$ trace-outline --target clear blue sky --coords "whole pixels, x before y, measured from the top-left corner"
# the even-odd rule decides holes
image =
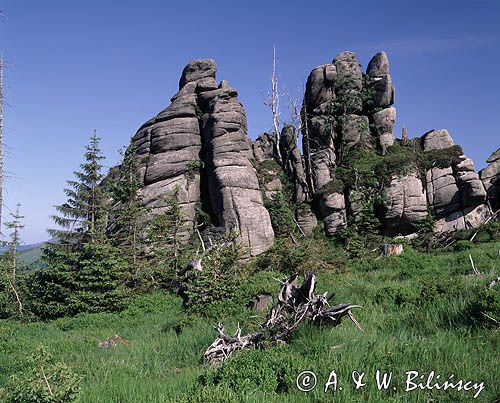
[[[273,45],[277,46],[279,77],[291,94],[299,94],[310,70],[317,65],[329,62],[341,50],[355,50],[362,65],[366,66],[371,56],[381,49],[389,54],[393,80],[397,89],[396,106],[398,111],[397,136],[405,125],[411,138],[434,128],[447,128],[480,169],[486,159],[500,144],[500,73],[500,1],[313,1],[262,2],[238,1],[132,1],[2,0],[0,6],[5,17],[0,17],[0,48],[11,65],[7,70],[6,84],[5,139],[9,152],[6,169],[12,173],[7,184],[6,206],[12,210],[19,201],[26,218],[25,243],[47,240],[46,228],[52,226],[53,205],[64,201],[63,188],[79,165],[84,147],[93,129],[98,130],[109,167],[118,161],[118,149],[124,146],[142,123],[168,105],[170,97],[177,91],[178,79],[185,64],[194,58],[215,58],[218,64],[218,79],[226,79],[237,88],[248,115],[249,134],[253,139],[261,132],[271,128],[271,116],[262,99],[268,89]]]

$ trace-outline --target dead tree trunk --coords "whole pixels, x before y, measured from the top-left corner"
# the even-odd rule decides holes
[[[224,361],[230,357],[234,352],[248,348],[256,348],[263,347],[263,342],[269,342],[274,345],[280,342],[288,342],[292,334],[306,318],[317,325],[329,325],[336,326],[340,324],[343,317],[348,316],[358,328],[362,330],[360,325],[350,310],[360,305],[342,304],[331,307],[328,302],[327,293],[318,295],[314,292],[316,284],[316,277],[313,273],[305,275],[302,285],[298,286],[298,275],[295,274],[281,282],[282,286],[278,296],[278,303],[268,314],[265,322],[259,331],[242,337],[239,326],[234,336],[225,335],[223,323],[218,323],[215,328],[217,335],[216,339],[207,349],[204,354],[205,362],[212,364]]]
[[[3,72],[4,62],[3,55],[0,54],[0,235],[2,232],[3,194],[4,171],[3,156],[3,107],[4,103],[3,88]]]

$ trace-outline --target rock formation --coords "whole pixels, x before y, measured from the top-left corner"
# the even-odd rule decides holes
[[[252,255],[257,255],[268,249],[273,244],[274,236],[268,212],[263,205],[263,200],[256,172],[251,161],[253,154],[250,142],[247,137],[246,116],[242,105],[237,99],[237,92],[223,80],[217,89],[200,92],[199,99],[201,110],[205,112],[202,117],[202,130],[204,145],[204,159],[206,163],[208,190],[211,203],[211,208],[218,225],[239,234],[239,240],[250,249]]]
[[[361,222],[363,206],[368,202],[373,203],[373,192],[362,185],[339,183],[336,172],[343,164],[347,156],[355,149],[377,150],[382,164],[387,153],[395,143],[393,132],[397,110],[393,107],[395,92],[390,74],[388,56],[383,52],[378,52],[370,61],[364,75],[353,52],[342,52],[329,64],[321,65],[313,69],[308,77],[303,106],[303,118],[307,123],[303,129],[304,147],[304,160],[311,163],[306,167],[312,187],[310,195],[317,214],[323,221],[327,234],[333,234],[345,227],[350,218],[355,224]],[[421,138],[411,141],[406,138],[398,142],[397,146],[412,147],[414,160],[400,161],[401,167],[390,172],[390,178],[378,178],[384,201],[376,213],[385,232],[389,234],[408,234],[415,230],[415,224],[427,218],[429,212],[438,219],[436,231],[446,231],[478,225],[490,212],[487,202],[498,198],[499,189],[500,151],[493,154],[488,161],[490,165],[478,174],[471,159],[462,154],[446,129],[428,131]],[[422,170],[422,161],[430,162],[426,170]],[[356,166],[347,166],[352,171],[357,176]]]
[[[329,64],[323,64],[313,69],[308,77],[301,112],[302,156],[294,126],[284,125],[277,145],[274,134],[262,133],[253,143],[247,136],[246,114],[237,92],[227,81],[215,82],[216,66],[214,60],[194,60],[185,67],[180,79],[178,93],[172,97],[170,105],[140,127],[131,142],[138,164],[138,175],[142,183],[141,195],[145,205],[154,213],[163,211],[169,197],[176,196],[187,221],[182,236],[187,241],[197,227],[204,239],[234,232],[252,257],[262,253],[273,244],[274,234],[264,200],[270,200],[276,192],[288,192],[298,226],[303,234],[311,234],[320,219],[327,234],[332,235],[349,225],[361,225],[368,210],[380,224],[380,230],[390,235],[406,235],[415,232],[417,225],[431,215],[436,218],[435,231],[448,232],[480,225],[500,206],[500,148],[488,160],[489,165],[477,174],[472,160],[464,155],[447,130],[431,130],[418,138],[395,140],[393,134],[396,119],[395,98],[388,58],[384,52],[378,53],[371,59],[364,74],[353,52],[342,52]],[[352,155],[364,155],[375,171],[359,174],[357,166],[347,162]],[[211,218],[210,223],[200,220],[200,213]]]
[[[490,164],[485,168],[479,172],[479,175],[487,192],[488,198],[489,201],[493,210],[496,211],[500,208],[500,147],[490,156],[486,162]]]
[[[321,193],[318,212],[325,224],[325,231],[332,235],[347,224],[346,199],[337,192],[324,191],[335,178],[335,169],[352,149],[359,147],[370,149],[377,147],[384,153],[387,147],[392,145],[394,141],[392,132],[395,124],[396,110],[391,106],[394,101],[394,90],[389,72],[389,62],[385,53],[381,52],[374,56],[368,66],[367,73],[363,74],[355,54],[351,52],[343,52],[334,58],[331,64],[320,65],[312,70],[307,81],[303,107],[303,119],[307,123],[303,129],[305,160],[311,163],[306,168],[309,175],[308,182],[312,184],[311,193]]]
[[[185,67],[179,82],[179,91],[171,100],[171,105],[141,126],[131,143],[135,151],[139,167],[139,175],[144,185],[141,191],[145,205],[159,211],[165,207],[167,198],[176,195],[186,219],[185,240],[191,235],[197,222],[197,208],[204,208],[212,218],[214,227],[222,227],[225,232],[235,232],[240,242],[247,247],[250,255],[260,254],[272,245],[274,237],[268,213],[265,209],[255,170],[252,164],[253,154],[247,134],[245,110],[237,98],[237,92],[224,80],[218,86],[215,80],[216,66],[214,60],[194,60]]]

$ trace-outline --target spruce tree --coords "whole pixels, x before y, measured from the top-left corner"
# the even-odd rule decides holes
[[[67,181],[68,186],[64,191],[68,199],[64,204],[54,207],[61,215],[52,217],[55,223],[64,229],[50,229],[48,233],[61,244],[77,247],[87,242],[93,242],[103,239],[105,232],[107,213],[107,193],[101,185],[104,176],[102,172],[104,158],[99,144],[100,140],[95,131],[90,139],[90,144],[86,146],[84,156],[85,162],[80,165],[81,170],[74,172],[76,180]]]
[[[109,184],[114,204],[113,214],[116,224],[114,241],[116,245],[127,253],[129,260],[135,273],[138,269],[141,252],[144,245],[143,229],[141,224],[144,220],[145,214],[147,210],[143,205],[143,201],[140,194],[141,184],[137,174],[138,168],[134,147],[129,147],[122,153],[123,160],[117,175],[115,179]]]
[[[170,198],[166,200],[166,206],[163,212],[152,215],[147,224],[147,232],[146,241],[149,257],[149,264],[152,269],[152,276],[156,282],[165,285],[169,285],[174,278],[176,270],[180,267],[182,255],[182,230],[186,222],[185,218],[178,200],[178,190],[176,189],[174,193]]]
[[[1,255],[0,260],[0,318],[4,318],[18,314],[21,317],[24,309],[22,301],[21,293],[18,286],[18,249],[21,242],[20,237],[20,232],[24,227],[21,220],[25,217],[20,214],[20,204],[18,204],[15,212],[11,214],[12,220],[4,224],[10,231],[10,240],[4,244],[8,247],[8,250]]]
[[[110,242],[106,235],[106,224],[108,211],[109,197],[103,185],[102,162],[104,158],[99,145],[100,140],[94,131],[84,155],[84,163],[80,165],[81,170],[75,173],[76,180],[67,181],[69,186],[65,191],[68,198],[66,203],[55,207],[61,216],[54,216],[55,223],[63,228],[48,231],[54,239],[43,249],[43,257],[48,268],[37,271],[33,277],[31,287],[33,312],[44,318],[60,317],[86,311],[113,311],[121,308],[126,294],[121,281],[127,265],[120,253]]]

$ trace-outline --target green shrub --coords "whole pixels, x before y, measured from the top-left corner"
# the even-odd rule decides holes
[[[269,213],[271,219],[271,223],[275,234],[278,237],[282,237],[294,232],[296,227],[294,219],[294,214],[291,208],[288,200],[284,193],[280,191],[273,193],[271,200],[265,202],[265,206]]]
[[[204,386],[209,386],[216,385],[237,393],[241,396],[246,391],[251,391],[257,389],[261,391],[279,393],[285,393],[292,390],[295,386],[295,380],[298,374],[304,370],[307,364],[303,357],[295,355],[288,349],[284,347],[277,347],[266,351],[254,350],[249,350],[236,354],[233,358],[217,368],[200,377],[200,383]]]
[[[81,382],[81,377],[74,372],[69,366],[62,362],[55,362],[51,353],[46,350],[44,346],[39,346],[34,354],[28,357],[25,368],[22,371],[11,376],[8,387],[6,389],[6,402],[33,403],[61,403],[72,402],[77,400]]]
[[[229,306],[234,305],[238,297],[237,288],[240,280],[241,270],[241,266],[240,261],[244,251],[241,246],[235,243],[235,238],[231,236],[230,237],[214,244],[209,252],[202,260],[203,265],[202,270],[190,270],[182,281],[180,293],[184,303],[184,307],[188,309],[187,312],[209,317],[217,317],[223,312],[227,310]]]
[[[256,261],[257,270],[274,271],[286,274],[291,274],[297,272],[302,273],[304,269],[303,266],[306,260],[310,257],[307,252],[306,248],[303,244],[298,246],[294,244],[288,239],[277,239],[271,248],[263,254],[258,257]]]
[[[58,247],[53,249],[49,246],[47,252],[51,266],[33,273],[29,280],[31,307],[32,311],[42,319],[51,319],[64,316],[69,316],[84,312],[111,312],[120,310],[124,307],[129,294],[123,284],[123,277],[128,267],[126,261],[120,254],[119,250],[107,243],[89,243],[83,245],[81,251],[75,252],[62,252]]]
[[[473,245],[473,243],[468,240],[458,240],[453,246],[454,250],[458,252],[458,251],[462,251],[470,249]]]
[[[484,287],[476,293],[472,306],[472,316],[478,323],[482,323],[489,326],[498,328],[500,319],[500,283],[497,282],[494,287]]]

